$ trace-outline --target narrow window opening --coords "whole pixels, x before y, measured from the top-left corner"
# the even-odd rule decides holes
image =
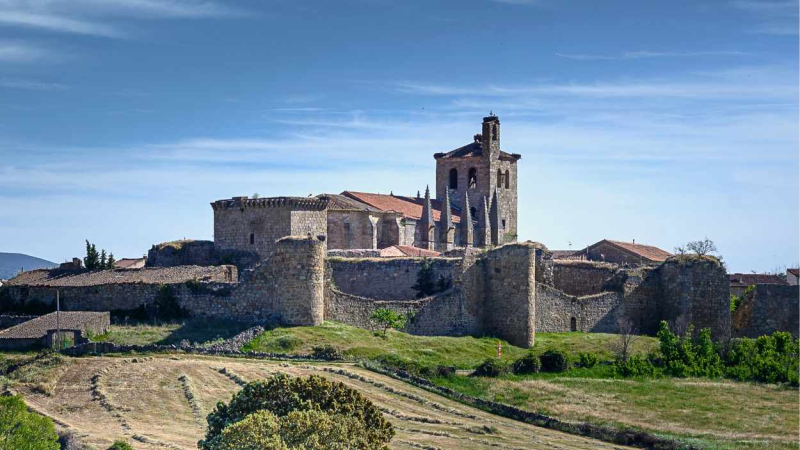
[[[475,168],[471,168],[470,170],[469,168],[468,181],[468,186],[473,189],[477,187],[477,169]]]
[[[577,330],[577,324],[575,316],[570,319],[570,331],[574,332],[575,331]]]
[[[493,125],[492,128],[492,140],[497,142],[498,138],[497,125]]]
[[[251,233],[249,239],[251,245],[254,245],[255,241],[255,237],[253,233]]]
[[[504,218],[502,221],[502,228],[505,229],[506,227],[506,221]]]
[[[457,189],[458,187],[458,173],[457,169],[454,168],[450,170],[449,175],[449,188],[452,189]]]
[[[470,207],[470,216],[471,220],[475,220],[476,214],[477,216],[477,211],[476,207]]]
[[[496,181],[498,190],[503,188],[503,174],[501,170],[499,169],[498,168],[497,175],[497,181]]]
[[[505,188],[508,189],[510,188],[510,171],[508,170],[506,170],[505,177]]]

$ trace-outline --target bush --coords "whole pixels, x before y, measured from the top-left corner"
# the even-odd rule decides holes
[[[596,354],[592,353],[579,353],[579,366],[586,368],[592,368],[596,366],[599,362],[599,358]]]
[[[650,360],[637,356],[633,356],[625,360],[618,359],[614,364],[614,371],[615,375],[623,377],[653,377],[657,375],[657,370]]]
[[[389,328],[400,330],[404,328],[406,324],[407,317],[404,315],[387,308],[381,308],[374,311],[370,316],[370,320],[378,324],[383,330],[383,337],[386,337],[386,334]]]
[[[567,370],[570,368],[571,364],[569,356],[566,352],[554,349],[549,349],[540,356],[541,364],[541,370],[545,372],[562,372]]]
[[[295,336],[288,335],[279,337],[275,342],[279,348],[283,351],[290,351],[300,347],[303,343],[301,339]]]
[[[515,374],[527,374],[536,373],[540,372],[541,368],[541,362],[539,357],[531,353],[529,353],[524,356],[516,360],[513,364],[512,369]]]
[[[11,396],[7,397],[0,397],[0,450],[59,450],[58,436],[53,423],[49,418],[28,411],[27,407],[20,396]]]
[[[720,377],[723,371],[722,361],[719,355],[720,349],[711,339],[710,329],[702,329],[696,338],[692,338],[693,329],[690,325],[685,336],[680,337],[670,331],[666,322],[662,320],[657,335],[660,341],[660,349],[663,360],[663,368],[667,374],[679,377],[699,376],[706,377]]]
[[[126,441],[122,440],[116,440],[108,450],[134,450],[132,446]]]
[[[783,382],[798,386],[798,340],[793,338],[789,332],[776,332],[771,335],[762,336],[756,339],[743,338],[732,341],[730,348],[725,355],[726,375],[737,380],[767,382],[772,383]]]
[[[498,359],[494,358],[488,358],[475,369],[472,375],[474,376],[491,377],[497,377],[508,373],[508,366],[504,363]]]
[[[249,383],[233,396],[229,403],[218,402],[215,408],[207,417],[208,424],[205,440],[199,442],[198,447],[202,450],[217,450],[223,431],[227,427],[244,420],[250,414],[260,411],[266,411],[280,418],[295,412],[314,410],[332,415],[346,417],[360,423],[365,431],[364,439],[368,448],[382,447],[390,441],[395,433],[393,427],[383,416],[378,408],[369,400],[356,391],[339,382],[333,382],[319,376],[300,377],[295,378],[280,374],[267,380]]]
[[[434,372],[431,368],[424,366],[413,360],[400,357],[394,354],[380,354],[375,360],[383,367],[395,371],[404,371],[414,375],[419,375],[426,376],[430,375]]]
[[[325,346],[312,347],[312,356],[315,358],[327,360],[340,360],[345,359],[341,351],[331,345],[323,345]]]
[[[260,411],[249,415],[243,420],[225,428],[215,446],[215,450],[244,450],[285,449],[322,450],[371,449],[367,439],[367,434],[362,423],[352,417],[337,415],[332,415],[319,411],[294,411],[280,418],[267,411]]]
[[[161,320],[168,321],[173,321],[181,319],[186,316],[186,311],[181,307],[177,298],[170,285],[163,284],[159,285],[157,294],[154,300],[154,305],[156,309],[155,317]]]
[[[441,365],[436,367],[435,374],[440,377],[450,377],[455,375],[456,373],[456,369],[455,367],[447,366],[441,366]]]

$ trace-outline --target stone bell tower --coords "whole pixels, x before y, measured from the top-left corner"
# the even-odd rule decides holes
[[[500,122],[499,117],[491,113],[482,120],[481,133],[474,136],[473,142],[446,153],[436,153],[436,198],[443,203],[448,195],[453,206],[470,208],[471,217],[475,226],[473,235],[477,237],[488,234],[493,237],[490,242],[495,245],[517,241],[517,206],[518,198],[517,163],[522,155],[503,152],[500,146]],[[486,226],[493,226],[491,230],[480,230],[480,210],[485,200],[488,210],[492,210],[493,218]],[[465,246],[464,233],[457,233],[457,246]],[[481,239],[476,238],[474,244],[482,246]]]

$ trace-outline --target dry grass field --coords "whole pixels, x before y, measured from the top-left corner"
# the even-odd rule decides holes
[[[610,449],[618,446],[533,426],[485,413],[395,380],[347,364],[293,364],[270,361],[178,355],[68,358],[63,363],[25,381],[11,386],[24,395],[26,401],[33,409],[54,419],[59,427],[71,430],[83,438],[85,442],[105,449],[116,439],[126,439],[138,449],[194,449],[204,433],[206,416],[219,400],[227,401],[242,382],[256,380],[281,372],[292,375],[319,374],[344,383],[362,392],[382,409],[397,431],[391,447],[398,449],[468,449],[486,448],[523,449]]]

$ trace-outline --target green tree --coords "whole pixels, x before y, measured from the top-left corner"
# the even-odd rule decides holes
[[[109,253],[108,259],[106,263],[106,268],[109,269],[113,270],[115,267],[115,265],[116,261],[114,257],[113,252]]]
[[[103,249],[101,251],[99,263],[98,267],[100,270],[104,270],[108,268],[107,263],[107,256],[106,251],[107,250]]]
[[[424,257],[422,260],[420,269],[417,275],[417,281],[411,288],[417,292],[416,298],[421,298],[429,296],[437,292],[437,285],[432,265],[428,258]]]
[[[208,425],[205,439],[197,443],[200,450],[214,450],[234,448],[250,449],[250,447],[219,447],[226,441],[223,435],[226,429],[242,422],[255,412],[266,411],[279,419],[273,420],[264,415],[241,426],[263,435],[271,430],[270,435],[277,429],[287,430],[293,419],[297,424],[290,436],[286,430],[281,439],[288,438],[284,443],[290,448],[303,440],[299,436],[314,434],[309,430],[313,422],[325,422],[320,418],[309,415],[302,416],[290,415],[294,412],[314,411],[332,415],[338,423],[358,422],[358,428],[354,425],[347,430],[364,430],[363,437],[364,446],[354,445],[348,448],[366,449],[382,448],[391,440],[395,433],[392,426],[374,404],[358,392],[339,382],[335,382],[319,376],[295,377],[280,374],[266,380],[249,383],[233,396],[229,403],[218,402],[215,408],[207,417]],[[283,428],[280,424],[285,416],[287,424]],[[258,449],[284,448],[265,446]]]
[[[389,328],[400,330],[406,325],[406,316],[386,308],[379,308],[372,313],[370,317],[371,320],[379,325],[383,330],[384,339]]]
[[[122,440],[116,440],[108,450],[134,450],[132,446],[126,441]]]
[[[99,268],[99,262],[100,264],[99,256],[95,245],[86,240],[86,255],[84,258],[84,265],[86,269],[91,270],[95,270]]]
[[[0,450],[59,450],[58,437],[53,422],[48,418],[28,411],[27,407],[20,396],[12,396],[8,397],[0,397]]]

